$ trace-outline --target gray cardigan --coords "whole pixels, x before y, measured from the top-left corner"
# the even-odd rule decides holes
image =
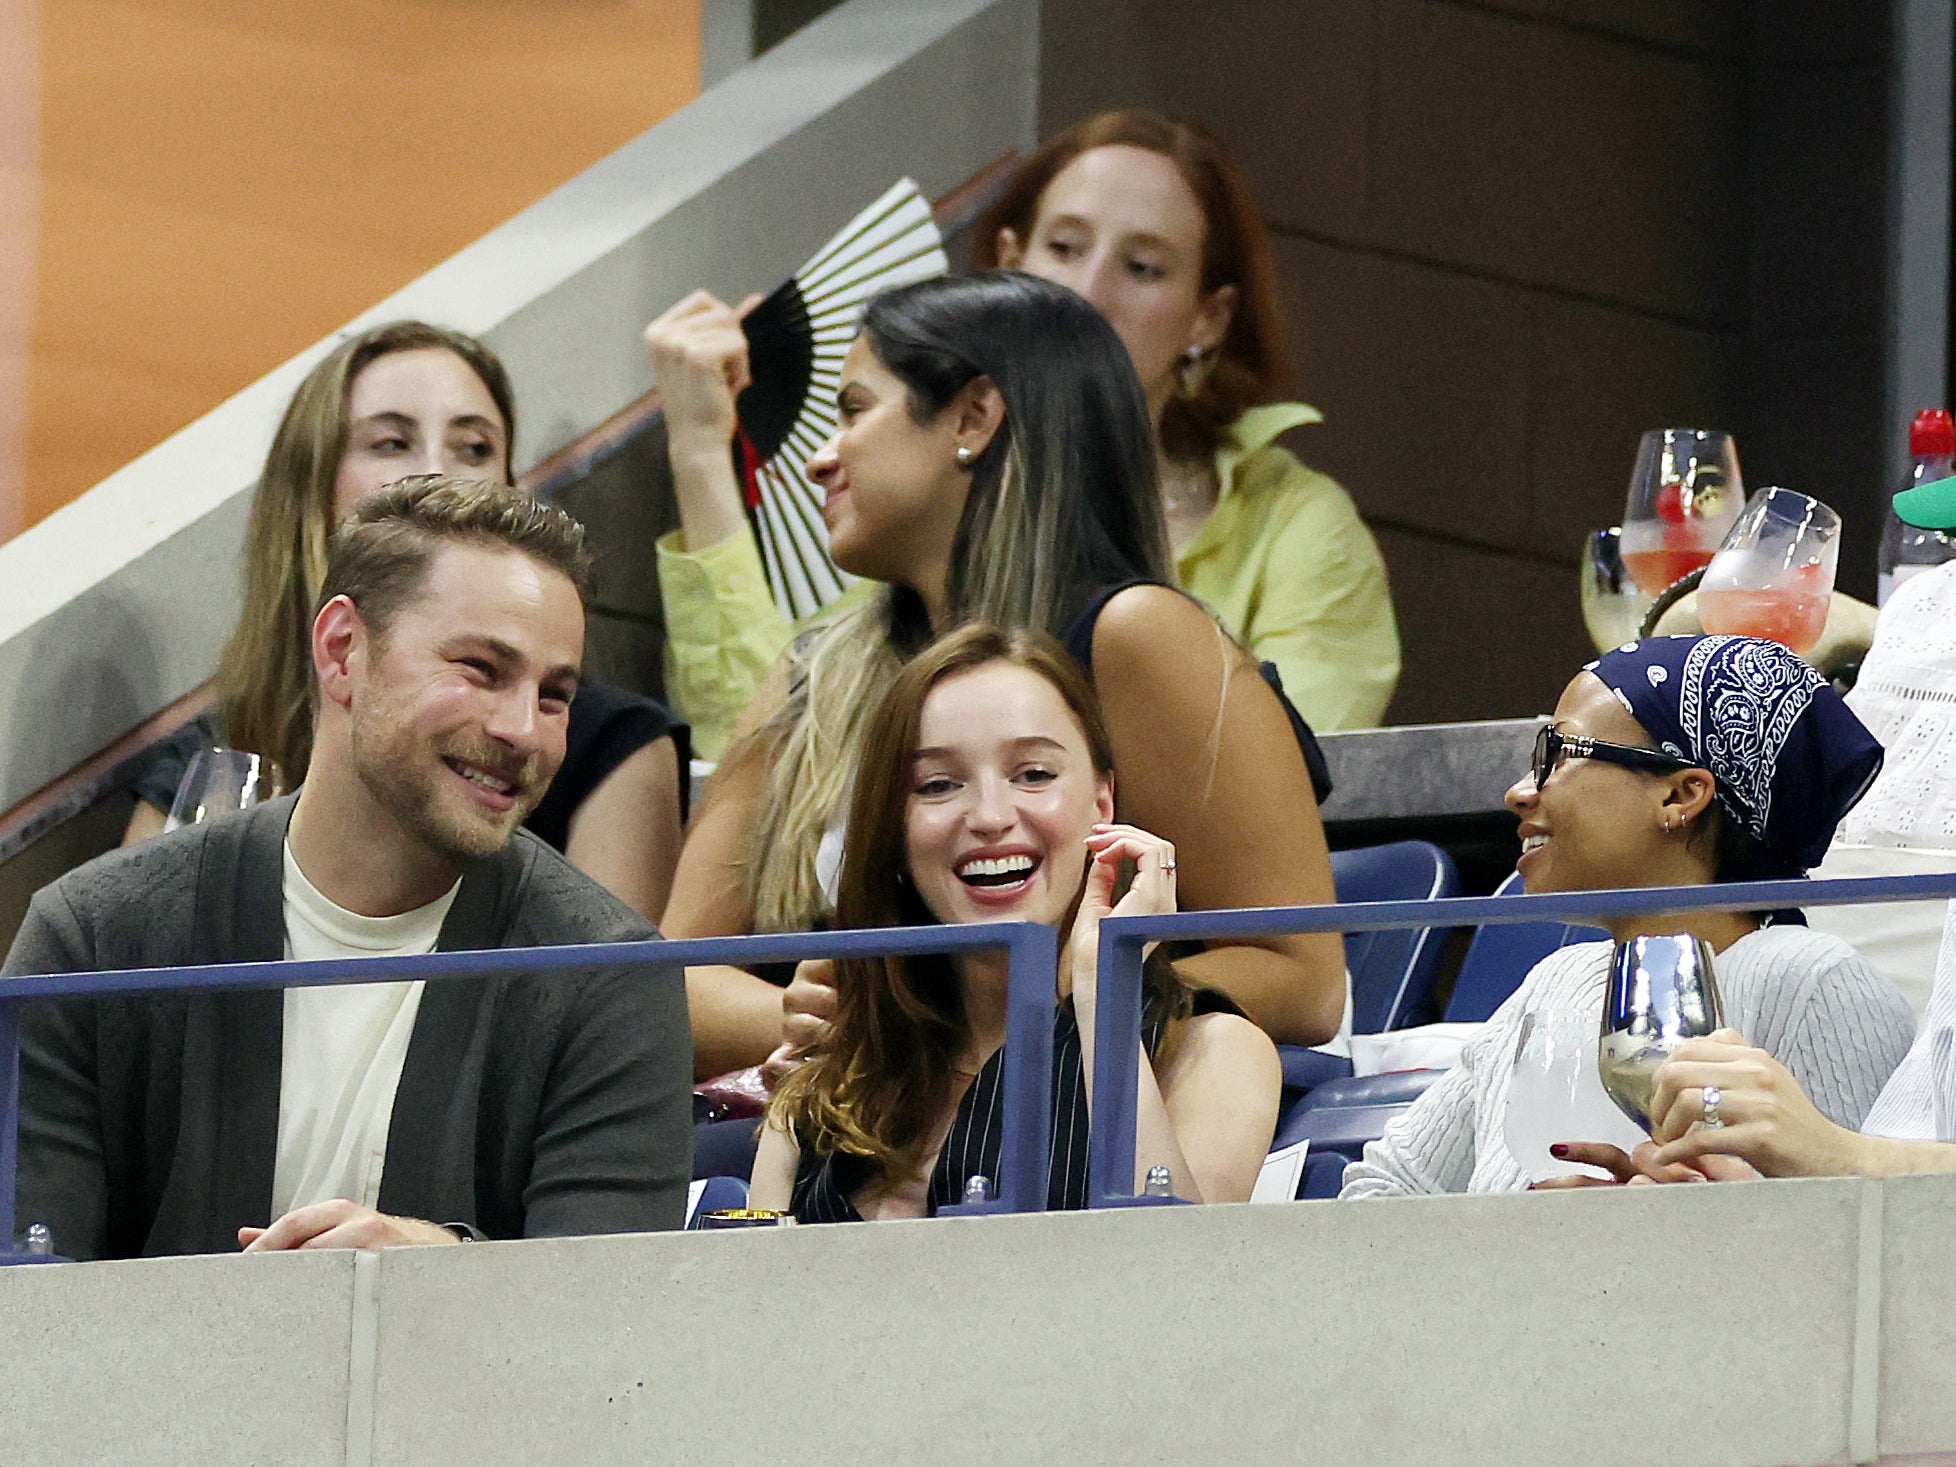
[[[381,1212],[463,1223],[498,1239],[678,1227],[691,1167],[691,1047],[681,972],[663,967],[564,970],[430,981],[419,1007],[393,1108],[378,1203]],[[28,1003],[23,1016],[18,1224],[48,1223],[58,1253],[90,1258],[236,1250],[237,1227],[269,1221],[282,1063],[283,998],[281,990]],[[292,796],[236,817],[188,828],[92,861],[39,892],[5,962],[4,976],[279,959],[283,956],[282,847]],[[520,831],[503,852],[469,867],[437,942],[441,951],[636,940],[657,935],[644,921],[534,838]]]

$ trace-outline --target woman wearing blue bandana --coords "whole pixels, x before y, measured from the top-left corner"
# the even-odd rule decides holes
[[[1881,765],[1882,749],[1823,679],[1785,647],[1759,638],[1660,637],[1626,645],[1591,663],[1569,684],[1536,747],[1532,768],[1508,791],[1507,802],[1520,818],[1520,871],[1529,892],[1706,884],[1804,875],[1821,857],[1841,816],[1861,797]],[[1689,913],[1630,916],[1606,924],[1614,940],[1688,931],[1714,949],[1727,1018],[1786,1067],[1823,1113],[1845,1127],[1858,1125],[1912,1040],[1913,1014],[1904,998],[1843,942],[1808,930],[1795,913]],[[1566,946],[1538,964],[1451,1069],[1346,1171],[1344,1197],[1520,1189],[1530,1175],[1503,1143],[1510,1061],[1525,1014],[1574,1011],[1599,1022],[1612,942]]]

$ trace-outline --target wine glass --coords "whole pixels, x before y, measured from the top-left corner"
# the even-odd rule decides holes
[[[1707,632],[1756,636],[1778,641],[1803,655],[1819,643],[1825,624],[1836,573],[1841,520],[1826,504],[1785,488],[1768,488],[1754,497],[1734,524],[1696,592],[1699,619]]]
[[[1658,429],[1643,434],[1622,523],[1621,558],[1642,591],[1653,599],[1676,580],[1708,564],[1739,514],[1744,495],[1735,444],[1727,432],[1696,429]]]
[[[1609,1142],[1629,1152],[1645,1135],[1624,1118],[1604,1091],[1596,1065],[1595,1019],[1584,1010],[1556,1009],[1524,1013],[1512,1059],[1503,1124],[1503,1140],[1511,1155],[1533,1183],[1564,1175],[1605,1176],[1596,1169],[1555,1159],[1548,1148],[1559,1142],[1575,1140]]]
[[[1603,1089],[1624,1114],[1648,1132],[1651,1124],[1649,1112],[1654,1074],[1684,1040],[1707,1035],[1723,1025],[1722,1012],[1709,943],[1688,934],[1637,937],[1618,944],[1613,952],[1597,1050],[1597,1067]]]
[[[1622,556],[1622,529],[1613,527],[1588,535],[1581,564],[1581,608],[1584,625],[1598,652],[1605,652],[1635,639],[1654,598],[1642,591],[1628,571]]]
[[[264,795],[264,773],[260,755],[241,750],[221,747],[199,751],[193,756],[180,783],[165,822],[165,831],[246,810],[260,802]]]

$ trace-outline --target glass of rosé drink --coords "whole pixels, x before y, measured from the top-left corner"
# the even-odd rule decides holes
[[[1735,444],[1727,432],[1697,429],[1660,429],[1644,433],[1630,485],[1621,538],[1621,559],[1642,593],[1654,598],[1675,581],[1709,563],[1740,513],[1744,496]]]
[[[1818,643],[1825,625],[1836,572],[1841,521],[1833,509],[1808,496],[1781,488],[1769,488],[1757,494],[1744,510],[1706,572],[1696,594],[1699,619],[1707,632],[1754,636],[1776,640],[1804,656]]]

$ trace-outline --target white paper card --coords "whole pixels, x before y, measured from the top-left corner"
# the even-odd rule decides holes
[[[1296,1200],[1309,1146],[1307,1139],[1270,1153],[1262,1165],[1249,1200],[1254,1203],[1278,1203]]]

